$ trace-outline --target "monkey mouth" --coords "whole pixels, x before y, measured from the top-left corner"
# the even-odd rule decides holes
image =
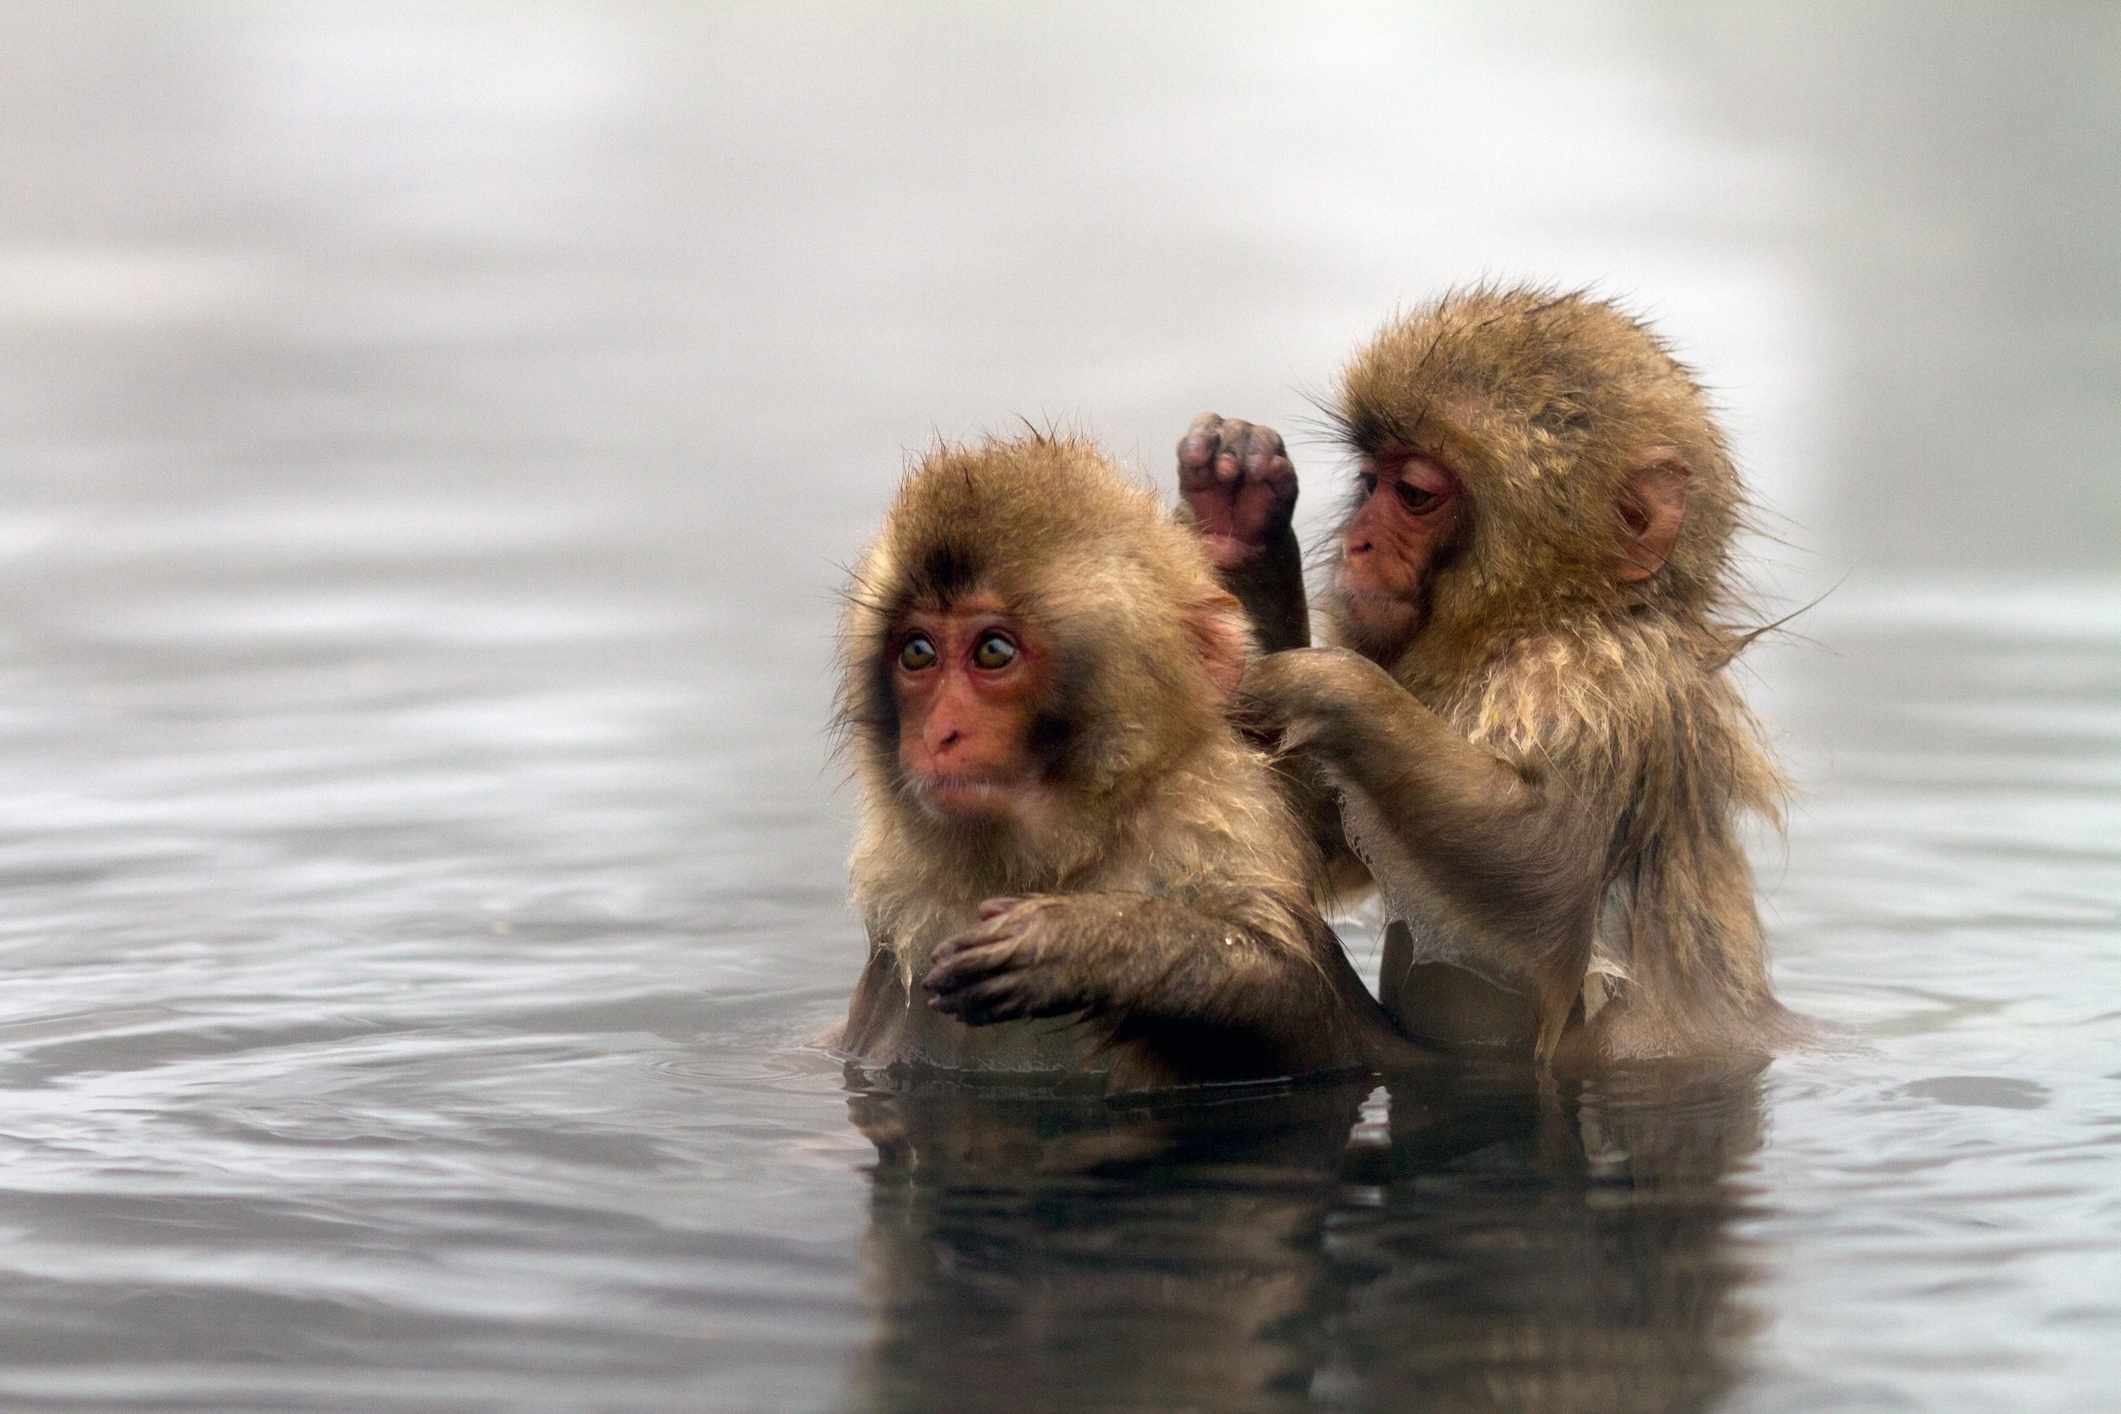
[[[1386,590],[1345,588],[1341,591],[1343,601],[1351,609],[1367,608],[1402,609],[1412,607],[1412,602],[1408,596]]]
[[[1339,618],[1353,641],[1350,645],[1366,652],[1404,642],[1421,627],[1425,618],[1425,607],[1420,598],[1381,590],[1344,588],[1340,593]]]
[[[1420,613],[1421,605],[1415,597],[1386,590],[1343,588],[1341,598],[1343,612],[1352,620],[1366,621],[1403,619]]]
[[[948,818],[988,818],[1009,814],[1031,784],[1015,776],[996,773],[955,773],[912,777],[909,782],[919,803],[933,814]]]

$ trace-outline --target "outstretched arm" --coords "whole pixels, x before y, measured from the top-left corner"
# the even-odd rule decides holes
[[[1115,892],[994,899],[982,906],[979,926],[941,945],[923,982],[933,1007],[972,1025],[1078,1013],[1110,1026],[1116,1039],[1141,1040],[1166,1051],[1168,1060],[1202,1078],[1268,1077],[1316,1070],[1413,1065],[1429,1055],[1399,1038],[1323,923],[1312,919],[1311,947],[1303,950],[1205,907],[1167,897]]]
[[[1264,653],[1302,647],[1310,644],[1309,607],[1303,580],[1302,554],[1291,522],[1299,484],[1281,437],[1274,429],[1206,413],[1195,419],[1176,449],[1184,515],[1201,535],[1225,585],[1242,603]]]
[[[1498,972],[1527,978],[1536,992],[1542,1054],[1551,1051],[1580,992],[1603,882],[1597,870],[1607,850],[1594,836],[1609,829],[1585,794],[1564,780],[1528,773],[1481,747],[1402,688],[1376,664],[1344,649],[1313,649],[1270,656],[1251,665],[1241,690],[1247,709],[1281,731],[1282,747],[1351,796],[1347,808],[1363,810],[1364,829],[1383,833],[1369,863],[1388,887],[1391,868],[1411,868],[1416,876],[1399,884],[1407,895],[1438,897],[1466,927],[1466,941],[1492,951]]]

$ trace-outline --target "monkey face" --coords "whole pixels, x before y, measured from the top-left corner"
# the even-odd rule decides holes
[[[1031,630],[989,594],[938,609],[910,611],[887,642],[892,688],[898,707],[898,765],[907,790],[926,811],[943,818],[992,819],[1021,815],[1039,786],[1039,761],[1029,745],[1045,676],[1044,651]]]
[[[1463,492],[1457,477],[1433,459],[1390,449],[1363,457],[1353,507],[1342,532],[1338,588],[1347,625],[1359,640],[1402,644],[1421,624],[1426,586],[1437,563],[1454,542],[1462,516]]]

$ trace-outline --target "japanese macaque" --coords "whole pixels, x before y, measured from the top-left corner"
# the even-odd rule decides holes
[[[1311,903],[1319,859],[1305,827],[1274,786],[1269,762],[1230,725],[1224,708],[1244,672],[1250,643],[1241,606],[1218,583],[1198,540],[1082,441],[1037,435],[930,453],[906,480],[877,540],[852,576],[842,628],[840,720],[862,797],[850,878],[871,950],[836,1047],[863,1064],[1045,1072],[1097,1071],[1111,1090],[1274,1076],[1376,1063],[1403,1046]]]
[[[1731,622],[1741,605],[1730,557],[1744,491],[1699,387],[1654,334],[1609,304],[1576,294],[1478,288],[1393,320],[1346,366],[1326,413],[1358,464],[1323,616],[1331,648],[1275,653],[1251,667],[1243,694],[1317,792],[1309,804],[1342,890],[1376,883],[1388,918],[1379,994],[1404,1033],[1459,1049],[1517,1049],[1573,1063],[1769,1049],[1797,1028],[1773,997],[1740,824],[1748,812],[1778,820],[1784,785],[1726,669],[1750,636]],[[1271,650],[1307,643],[1297,548],[1287,526],[1298,488],[1280,439],[1271,429],[1205,415],[1179,443],[1180,485],[1198,530]]]

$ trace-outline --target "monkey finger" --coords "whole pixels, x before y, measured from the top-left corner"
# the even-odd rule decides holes
[[[947,992],[1008,970],[1015,964],[1017,950],[1010,941],[967,936],[947,943],[936,951],[932,965],[922,980],[922,987],[933,993]]]
[[[1263,469],[1266,463],[1285,450],[1280,434],[1268,425],[1237,421],[1232,421],[1226,424],[1224,444],[1241,458],[1248,472]]]
[[[1181,489],[1195,490],[1215,485],[1215,466],[1223,445],[1222,427],[1223,419],[1212,411],[1198,416],[1176,446]]]
[[[1277,451],[1261,459],[1256,469],[1252,473],[1253,479],[1263,485],[1274,489],[1278,497],[1283,496],[1293,497],[1297,486],[1297,478],[1293,463],[1285,452]]]
[[[1292,513],[1298,489],[1293,473],[1285,458],[1280,458],[1281,472],[1274,474],[1279,479],[1270,479],[1270,474],[1250,471],[1235,498],[1236,517],[1239,522],[1256,525],[1267,531],[1276,530],[1287,523]]]
[[[997,943],[1014,939],[1021,933],[1021,922],[1004,913],[986,916],[975,926],[951,937],[938,944],[931,956],[931,962],[948,961],[970,950],[992,946]]]
[[[978,916],[982,922],[988,921],[1019,906],[1028,900],[1022,896],[997,896],[983,901],[978,908]]]
[[[1241,430],[1225,437],[1225,446],[1236,451],[1247,484],[1270,489],[1275,500],[1293,499],[1296,487],[1295,471],[1281,434],[1271,427],[1259,424],[1240,424]]]
[[[1033,1015],[1032,1005],[1015,978],[1003,977],[929,997],[929,1008],[957,1018],[969,1025],[987,1024]]]

